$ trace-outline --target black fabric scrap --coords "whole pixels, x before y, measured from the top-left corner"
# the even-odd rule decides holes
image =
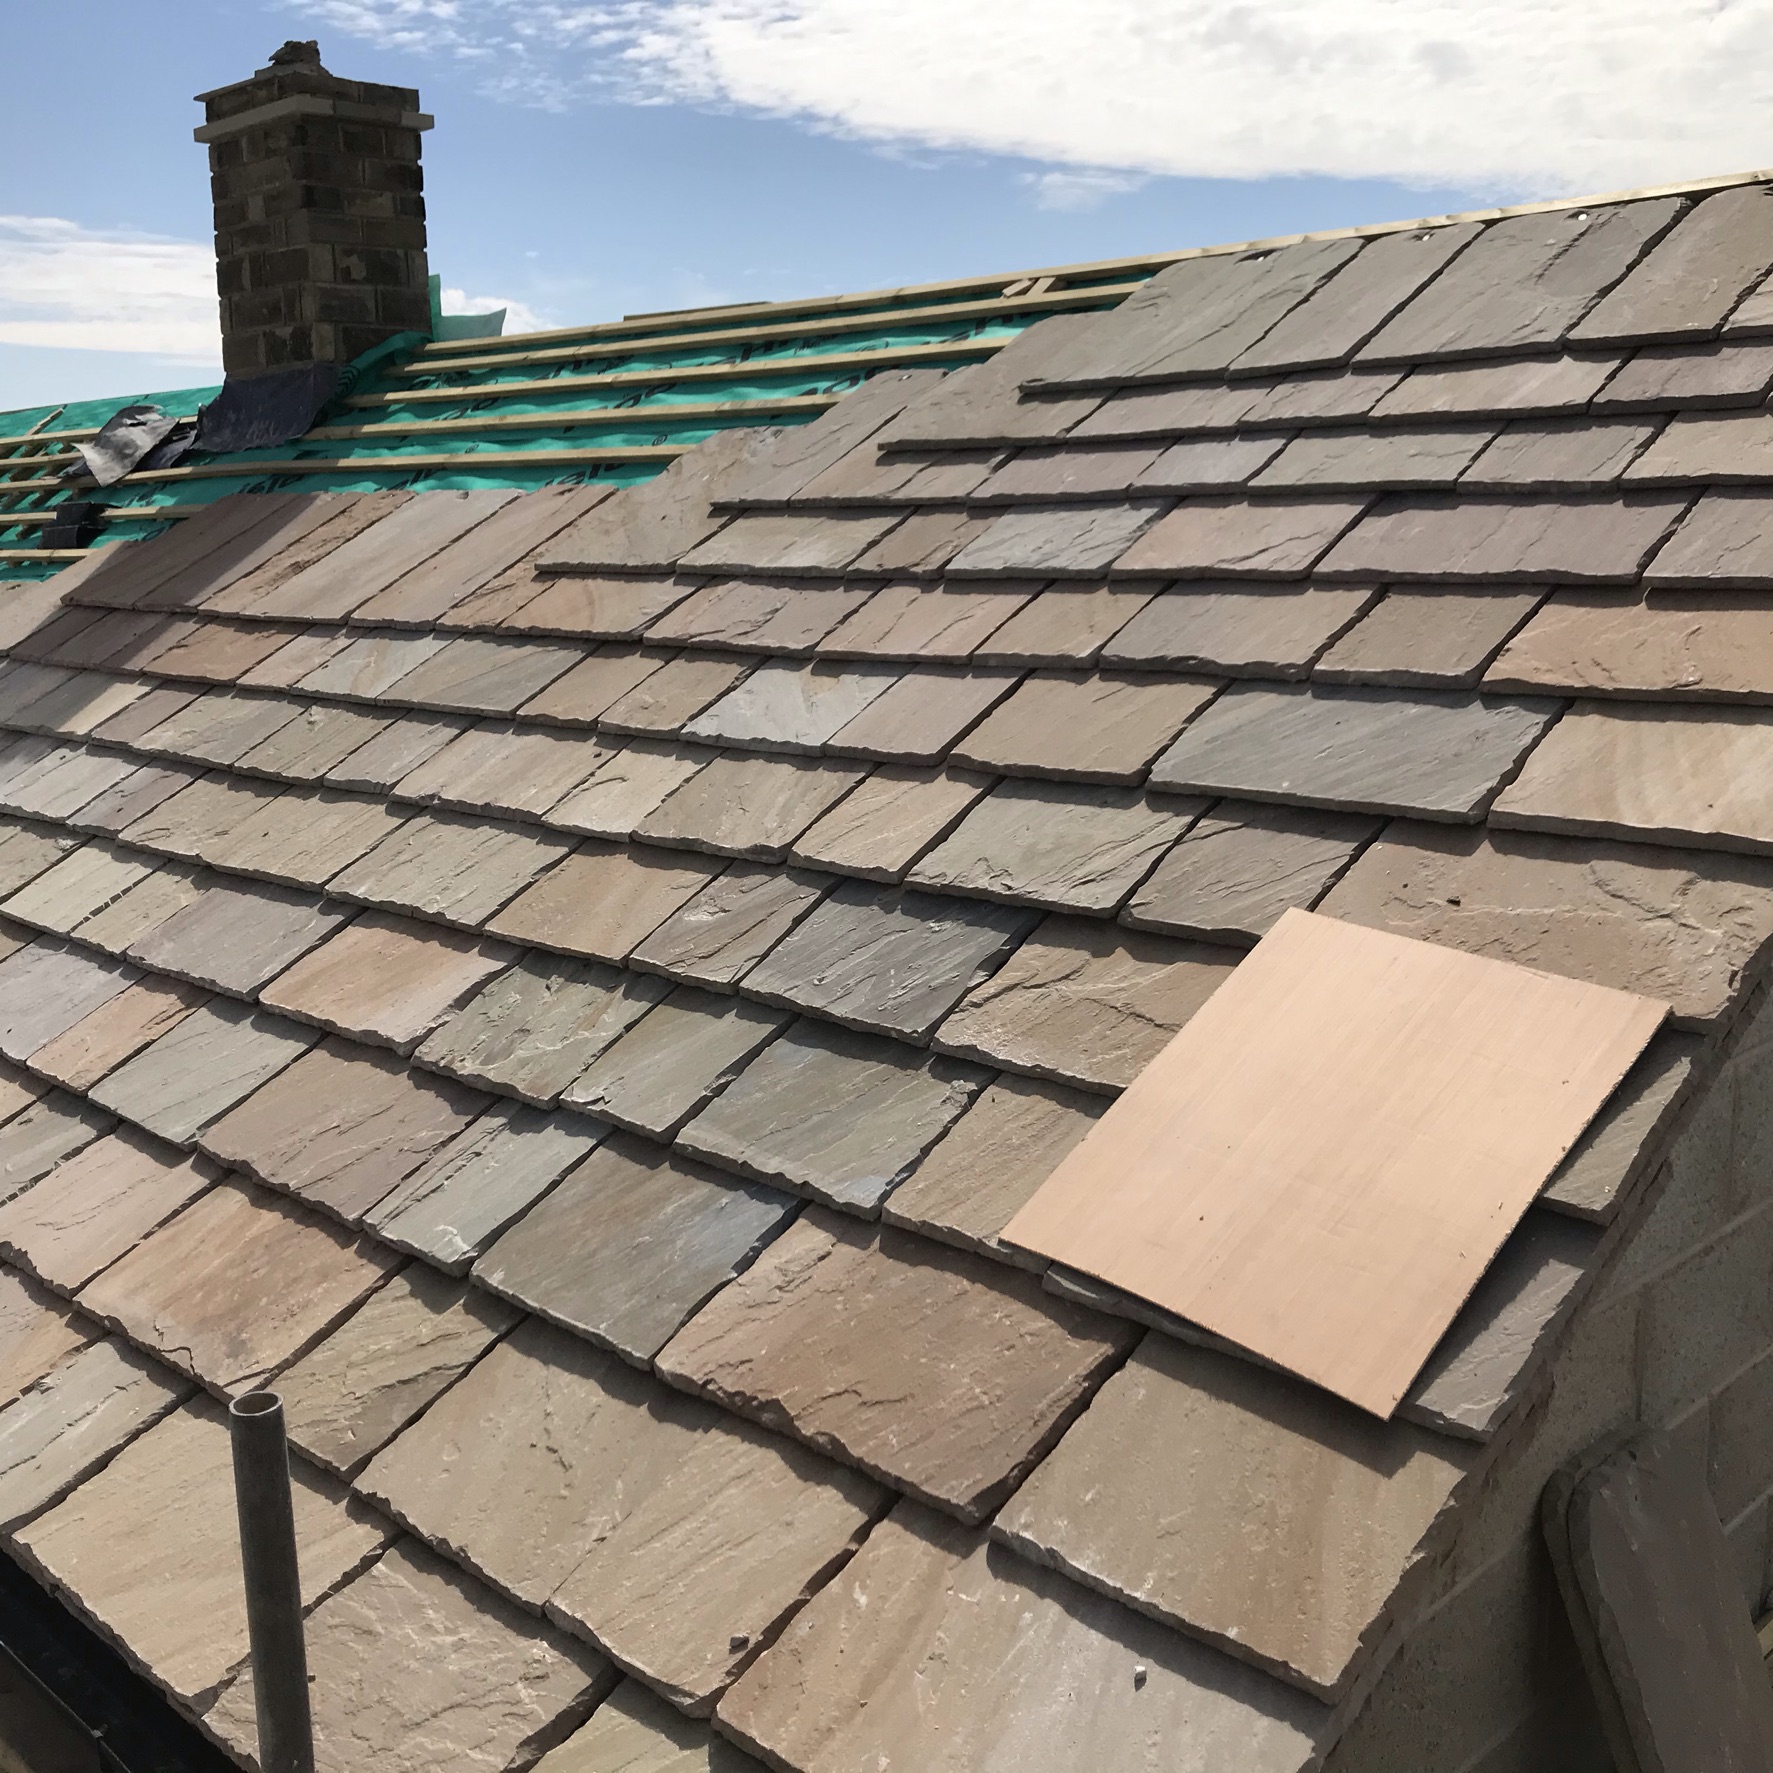
[[[105,507],[96,501],[70,500],[52,508],[52,521],[42,526],[39,532],[37,546],[44,549],[86,548],[96,537],[100,526],[99,514]]]
[[[180,424],[179,419],[150,404],[134,404],[119,409],[101,428],[95,438],[75,448],[81,461],[67,470],[64,477],[89,476],[100,488],[117,484]]]
[[[270,447],[301,437],[332,398],[339,381],[339,365],[313,362],[245,377],[230,377],[214,400],[200,410],[193,448],[212,454],[227,454]]]

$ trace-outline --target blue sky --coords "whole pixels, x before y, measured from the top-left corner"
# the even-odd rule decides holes
[[[86,0],[73,38],[66,14],[39,4],[6,8],[10,89],[0,117],[0,408],[203,382],[214,374],[207,179],[192,93],[248,75],[285,36],[317,36],[333,72],[419,86],[439,125],[425,141],[432,267],[475,305],[510,300],[532,323],[564,324],[702,302],[782,298],[1152,251],[1733,171],[1773,163],[1773,0],[1290,0],[544,0]]]

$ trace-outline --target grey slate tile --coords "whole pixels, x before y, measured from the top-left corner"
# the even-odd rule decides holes
[[[0,891],[10,895],[16,893],[78,847],[79,839],[73,835],[0,820]]]
[[[616,1124],[664,1140],[723,1088],[740,1068],[790,1021],[787,1013],[728,996],[717,996],[690,986],[677,986],[667,998],[605,1050],[562,1094],[564,1103]]]
[[[730,519],[720,531],[681,557],[680,568],[685,572],[720,574],[734,573],[831,574],[845,570],[864,550],[882,539],[899,520],[897,512],[791,512],[787,513],[749,513]]]
[[[286,968],[331,936],[346,920],[346,914],[313,894],[262,885],[244,886],[212,879],[200,895],[148,930],[129,947],[130,956],[155,971],[238,996],[251,997]]]
[[[486,820],[438,812],[408,822],[329,881],[329,892],[372,905],[471,926],[483,923],[574,847],[570,839],[526,829],[489,824]]]
[[[883,456],[872,438],[867,445],[832,465],[795,495],[795,503],[804,506],[834,505],[840,507],[883,500],[893,504],[965,500],[1005,456],[1000,447],[947,452],[929,456],[900,453]]]
[[[196,988],[156,978],[139,982],[71,1026],[66,1032],[35,1052],[30,1059],[34,1071],[72,1090],[85,1090],[114,1067],[165,1032],[206,999],[207,994]],[[15,1099],[12,1107],[0,1102],[0,1114],[8,1114],[23,1104]]]
[[[951,568],[959,556],[990,529],[994,518],[988,510],[975,512],[948,508],[913,509],[879,541],[859,554],[850,569],[854,575],[935,578]]]
[[[640,971],[662,973],[667,979],[730,990],[816,906],[834,884],[830,877],[736,861],[689,900],[634,949],[627,964]]]
[[[1286,383],[1253,381],[1227,384],[1206,383],[1157,388],[1126,389],[1111,395],[1074,429],[1076,439],[1139,438],[1168,439],[1189,433],[1230,432]]]
[[[0,854],[0,876],[10,856],[25,881],[4,902],[5,915],[19,923],[65,935],[154,872],[153,857],[100,842],[75,847],[75,839],[52,839],[47,832],[17,827],[5,837]]]
[[[918,891],[882,889],[858,882],[844,882],[745,978],[746,994],[817,1014],[852,1027],[883,1030],[910,1040],[922,1040],[977,979],[993,971],[1036,920],[1033,913],[1013,907],[985,905]]]
[[[1229,437],[1184,438],[1164,450],[1136,477],[1135,490],[1148,493],[1193,494],[1225,491],[1244,486],[1278,456],[1289,443],[1286,433],[1251,433]]]
[[[1376,421],[1502,416],[1556,416],[1586,408],[1623,361],[1621,353],[1583,353],[1421,366],[1412,369],[1373,405],[1370,416]]]
[[[286,790],[245,778],[214,774],[199,778],[124,829],[125,840],[138,846],[191,859],[205,859],[229,832],[276,802]]]
[[[835,753],[905,763],[933,763],[945,755],[953,745],[1014,688],[1019,676],[1013,671],[931,667],[907,672],[827,741],[827,749]]]
[[[603,760],[583,784],[550,808],[545,819],[549,825],[594,836],[625,837],[633,832],[678,789],[706,765],[715,754],[700,748],[639,739],[603,749]]]
[[[1726,340],[1759,337],[1773,331],[1773,275],[1759,284],[1744,297],[1740,305],[1724,324],[1722,333]]]
[[[1372,587],[1217,585],[1210,581],[1191,581],[1152,597],[1103,648],[1103,663],[1135,668],[1159,665],[1208,668],[1237,674],[1294,678],[1304,676],[1325,647],[1347,631],[1370,606],[1376,594]]]
[[[136,970],[67,945],[39,940],[17,949],[0,962],[0,1054],[19,1062],[132,985],[140,976]]]
[[[477,713],[512,713],[584,657],[581,649],[557,642],[496,639],[473,634],[451,639],[443,648],[388,685],[380,694],[390,701],[456,712]]]
[[[900,1043],[802,1022],[758,1053],[739,1076],[677,1135],[676,1148],[756,1180],[788,1188],[865,1217],[876,1217],[881,1201],[964,1110],[989,1076],[974,1066],[911,1052]]]
[[[1501,433],[1460,479],[1461,490],[1504,490],[1516,488],[1555,491],[1586,491],[1621,480],[1659,429],[1661,420],[1585,419],[1517,423]]]
[[[762,665],[683,726],[684,736],[746,749],[815,751],[890,689],[902,673],[885,664],[790,663],[782,661]]]
[[[678,1158],[648,1140],[618,1134],[589,1156],[478,1259],[473,1278],[491,1291],[644,1367],[706,1300],[750,1264],[800,1207],[795,1198],[756,1182],[738,1184]]]
[[[1773,531],[1767,520],[1773,494],[1762,490],[1722,488],[1705,493],[1654,557],[1643,577],[1646,585],[1706,589],[1753,589],[1773,587]]]
[[[1759,405],[1773,388],[1773,343],[1728,342],[1693,345],[1648,346],[1634,353],[1594,399],[1593,409],[1596,413],[1744,407]]]
[[[129,745],[196,698],[191,689],[158,687],[141,696],[123,700],[121,712],[112,713],[90,729],[94,737],[107,742]],[[100,703],[102,707],[114,706],[108,699]]]
[[[531,579],[531,593],[521,598],[514,610],[487,618],[506,632],[617,640],[632,639],[695,589],[699,581],[663,573],[628,576],[574,574],[552,579]],[[464,605],[441,625],[448,626],[468,616],[470,606]]]
[[[791,653],[809,651],[865,603],[871,591],[863,586],[836,587],[795,580],[750,578],[707,583],[650,627],[646,639],[653,644],[702,644]]]
[[[313,693],[375,701],[380,699],[391,685],[448,646],[450,638],[444,634],[372,632],[329,654],[297,683],[296,688]]]
[[[1027,448],[1014,453],[978,487],[970,502],[981,505],[1091,498],[1117,498],[1127,496],[1160,452],[1152,442],[1138,443],[1103,443]]]
[[[1180,504],[1114,561],[1115,573],[1182,578],[1223,578],[1292,579],[1304,577],[1368,507],[1366,498],[1319,498],[1304,500],[1189,499]]]
[[[116,1120],[80,1098],[53,1089],[0,1126],[0,1200],[10,1200],[42,1180],[61,1163],[113,1130]]]
[[[1139,499],[1108,506],[1091,505],[1013,510],[1004,515],[954,557],[949,569],[956,575],[1008,578],[1051,577],[1094,577],[1108,568],[1166,509],[1165,500]]]
[[[673,734],[746,677],[751,668],[748,660],[684,651],[611,703],[598,717],[597,726],[607,733]]]
[[[1061,586],[1046,589],[1026,603],[976,649],[975,661],[990,664],[1040,664],[1086,666],[1095,662],[1106,644],[1145,606],[1152,594],[1150,588],[1112,584]]]
[[[173,915],[202,896],[213,878],[206,871],[168,862],[160,864],[98,912],[77,923],[80,940],[119,955],[157,929]]]
[[[1397,368],[1341,368],[1296,373],[1268,386],[1258,401],[1248,409],[1243,422],[1253,427],[1350,423],[1367,417],[1379,400],[1400,382],[1406,372]],[[1370,256],[1384,242],[1371,242],[1367,251]]]
[[[0,807],[25,816],[58,821],[72,817],[91,800],[122,782],[140,767],[134,758],[92,751],[66,744],[0,791]]]
[[[399,797],[471,812],[542,814],[576,787],[607,755],[587,736],[490,721],[469,728],[399,781],[395,790]]]
[[[358,707],[310,704],[279,731],[242,754],[238,759],[241,769],[294,781],[319,781],[386,729],[388,720]]]
[[[663,849],[589,842],[519,895],[489,926],[493,931],[517,941],[610,961],[623,961],[634,947],[690,899],[720,871],[720,863]]]
[[[1321,429],[1299,433],[1251,482],[1257,490],[1322,491],[1332,492],[1378,488],[1393,490],[1438,490],[1451,487],[1496,434],[1494,425],[1461,425],[1431,428],[1380,428],[1358,431]]]
[[[277,882],[319,886],[401,828],[406,815],[373,799],[322,788],[295,787],[251,807],[244,817],[211,834],[199,834],[198,853],[203,859],[234,871]]]
[[[911,660],[966,659],[1024,605],[1038,588],[1038,582],[981,586],[933,586],[909,581],[882,586],[852,615],[817,644],[821,656]]]
[[[888,765],[876,770],[847,797],[801,835],[790,852],[794,859],[884,883],[900,880],[920,854],[943,837],[991,785],[991,777],[975,772]]]
[[[542,720],[570,726],[591,726],[610,707],[660,669],[675,655],[632,645],[610,645],[593,648],[586,657],[524,705],[521,712],[526,720]],[[561,583],[577,584],[584,581],[568,580]]]
[[[180,765],[149,766],[144,765],[84,805],[79,811],[76,823],[84,830],[119,832],[196,779],[196,772]]]
[[[374,792],[385,792],[464,729],[465,720],[412,714],[398,716],[326,773],[325,779],[330,786]]]
[[[1476,686],[1493,658],[1540,604],[1545,594],[1537,588],[1473,587],[1464,590],[1396,589],[1385,594],[1319,658],[1311,673],[1315,681],[1452,688]]]
[[[772,861],[781,859],[796,838],[849,792],[866,774],[865,768],[839,760],[731,753],[719,755],[670,794],[636,828],[637,837],[661,844],[692,847],[727,856]]]

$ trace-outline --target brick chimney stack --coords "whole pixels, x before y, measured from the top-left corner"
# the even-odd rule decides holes
[[[419,111],[417,90],[339,79],[323,69],[315,42],[289,42],[252,79],[199,95],[208,119],[194,137],[209,148],[225,370],[233,378],[299,363],[346,363],[397,332],[431,330],[419,136],[433,120]]]

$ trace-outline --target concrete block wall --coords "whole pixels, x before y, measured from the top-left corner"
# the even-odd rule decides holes
[[[1539,1494],[1558,1466],[1610,1433],[1640,1424],[1669,1431],[1702,1463],[1739,1565],[1745,1610],[1757,1615],[1773,1590],[1773,991],[1762,985],[1727,1037],[1719,1067],[1682,1114],[1664,1161],[1571,1324],[1563,1347],[1465,1509],[1466,1519],[1434,1575],[1429,1598],[1327,1764],[1336,1773],[1609,1773],[1612,1767],[1538,1525]]]

